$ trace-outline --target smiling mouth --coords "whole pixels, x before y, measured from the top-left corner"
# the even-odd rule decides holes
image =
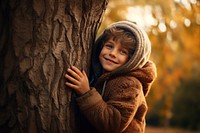
[[[119,64],[118,63],[114,61],[107,58],[104,58],[105,60],[115,64]]]

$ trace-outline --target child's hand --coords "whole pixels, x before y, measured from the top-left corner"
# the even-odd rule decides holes
[[[81,72],[77,67],[73,66],[72,65],[72,69],[68,68],[67,71],[69,74],[70,75],[66,74],[65,77],[66,78],[70,81],[68,82],[65,83],[65,84],[76,91],[79,95],[81,95],[85,93],[90,90],[90,88],[88,78],[84,70]]]

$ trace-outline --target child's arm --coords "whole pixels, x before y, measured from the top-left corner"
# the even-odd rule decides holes
[[[78,93],[76,94],[82,95],[90,90],[90,88],[88,78],[84,70],[81,72],[77,67],[73,66],[70,68],[72,69],[68,68],[67,71],[69,74],[67,74],[66,73],[65,78],[69,80],[69,82],[65,82],[66,85],[73,89]]]
[[[107,83],[107,92],[111,92],[107,94],[104,94],[108,96],[104,96],[109,99],[107,101],[103,100],[101,96],[96,90],[95,88],[91,89],[91,91],[84,95],[76,99],[78,104],[81,111],[95,128],[100,132],[105,133],[116,133],[123,132],[132,121],[133,121],[135,129],[133,129],[133,132],[136,132],[138,130],[142,130],[139,128],[143,127],[139,124],[144,122],[144,118],[143,120],[144,115],[140,116],[138,116],[143,118],[141,120],[137,119],[133,120],[135,115],[137,118],[136,113],[138,110],[138,108],[142,101],[141,98],[143,94],[140,83],[137,80],[134,84],[131,79],[130,81],[125,77],[121,78],[116,78],[116,79],[109,82],[113,82],[111,84]],[[144,112],[142,111],[141,110],[140,114],[141,115],[141,113],[146,113],[146,109],[145,107]]]

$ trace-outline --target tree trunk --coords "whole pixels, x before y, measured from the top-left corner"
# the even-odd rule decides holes
[[[63,75],[66,73],[66,69],[72,65],[79,67],[81,69],[85,69],[87,73],[88,71],[90,63],[91,47],[98,29],[101,23],[102,15],[106,8],[108,0],[44,0],[1,0],[0,7],[0,132],[20,132],[24,133],[31,132],[72,133],[79,132],[79,121],[77,107],[74,101],[75,93],[64,85],[65,80]]]

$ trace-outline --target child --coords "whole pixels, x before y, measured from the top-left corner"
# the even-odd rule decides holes
[[[104,133],[145,133],[145,118],[147,111],[147,105],[145,97],[147,96],[152,83],[156,77],[156,69],[154,63],[149,60],[151,49],[151,45],[147,35],[140,27],[133,23],[126,21],[119,21],[107,27],[103,33],[98,38],[94,46],[92,58],[92,63],[90,77],[91,84],[90,85],[86,74],[84,71],[80,71],[77,67],[73,66],[66,71],[70,74],[65,75],[66,79],[70,82],[66,82],[66,85],[75,90],[78,95],[76,100],[80,110],[89,123],[83,122],[85,124],[91,124],[92,126],[85,127],[82,131],[97,133],[97,132]]]

